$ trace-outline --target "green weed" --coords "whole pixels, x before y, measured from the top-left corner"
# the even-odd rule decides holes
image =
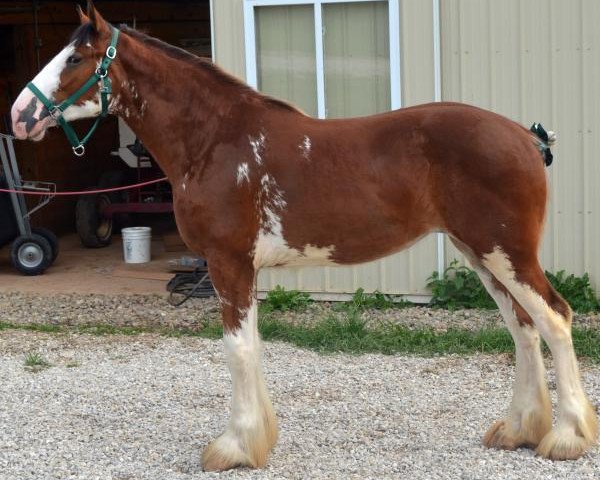
[[[485,289],[475,271],[465,266],[460,265],[455,259],[444,272],[443,277],[439,278],[438,272],[433,272],[427,281],[427,287],[431,289],[432,295],[430,305],[451,310],[467,308],[497,309],[496,305]],[[568,275],[564,271],[560,271],[555,274],[546,271],[546,276],[554,287],[572,307],[575,312],[582,313],[588,313],[594,311],[600,311],[600,302],[590,284],[589,277],[587,273],[581,277],[577,277],[572,274]]]
[[[577,277],[572,274],[567,275],[563,269],[555,274],[545,271],[546,276],[555,289],[563,296],[571,306],[574,311],[581,313],[587,313],[600,310],[600,301],[596,296],[595,292],[590,284],[589,276],[586,272],[582,277]]]
[[[32,371],[39,371],[46,368],[49,368],[51,365],[42,355],[36,352],[31,352],[26,355],[24,362],[25,367]]]
[[[278,285],[274,289],[269,291],[265,299],[261,303],[260,307],[262,312],[283,311],[304,311],[312,301],[309,294],[307,293],[296,290],[288,290]]]
[[[338,311],[358,312],[370,309],[384,310],[394,308],[405,308],[413,304],[402,299],[395,298],[391,295],[382,293],[376,290],[373,294],[365,293],[363,288],[359,288],[353,295],[351,301],[335,304],[333,308]]]
[[[461,266],[457,260],[453,260],[443,273],[441,279],[438,272],[433,272],[431,276],[427,279],[427,286],[432,292],[432,298],[429,305],[454,310],[463,308],[468,309],[474,308],[489,309],[493,309],[497,308],[495,303],[489,295],[477,275],[475,271],[465,266]]]

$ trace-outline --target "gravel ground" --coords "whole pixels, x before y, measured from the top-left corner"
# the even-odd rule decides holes
[[[509,402],[514,369],[509,355],[425,358],[373,355],[321,355],[279,343],[265,344],[265,371],[281,425],[281,438],[265,471],[238,470],[219,475],[201,472],[200,450],[226,426],[231,388],[221,342],[189,337],[173,339],[148,334],[131,337],[41,333],[9,330],[0,332],[0,480],[59,479],[111,479],[115,480],[229,478],[319,478],[505,479],[598,479],[600,456],[598,448],[575,462],[553,462],[538,458],[529,450],[509,452],[487,450],[481,446],[481,437],[489,425],[503,413]],[[195,327],[207,320],[217,320],[219,313],[215,300],[193,300],[180,309],[171,308],[161,296],[60,295],[51,297],[5,292],[0,295],[0,321],[19,323],[97,324]],[[401,310],[367,311],[361,315],[371,325],[389,321],[413,327],[428,326],[440,330],[450,327],[475,328],[498,323],[498,313],[483,311],[446,311],[415,307]],[[336,313],[329,304],[313,304],[306,312],[281,314],[286,321],[307,323]],[[600,366],[583,364],[583,376],[589,396],[596,402],[600,396]],[[23,366],[28,352],[39,352],[53,365],[36,373]],[[590,326],[600,326],[599,315],[577,317],[576,322]],[[550,386],[555,384],[550,370]]]
[[[553,462],[539,458],[527,449],[511,452],[488,450],[481,446],[481,435],[493,420],[501,416],[508,403],[514,370],[508,356],[488,356],[424,358],[374,355],[355,356],[339,355],[323,356],[279,343],[265,344],[265,371],[281,425],[281,437],[265,471],[237,470],[218,475],[201,472],[199,458],[202,447],[222,430],[227,419],[230,388],[221,342],[195,338],[167,338],[154,335],[124,336],[53,335],[11,330],[0,333],[0,478],[4,480],[55,479],[164,479],[239,478],[289,479],[390,478],[431,479],[594,479],[600,470],[600,453],[597,448],[577,461]],[[600,367],[583,365],[584,384],[593,399],[600,396]],[[39,351],[53,366],[34,374],[23,366],[26,352]]]
[[[120,326],[154,327],[159,326],[196,328],[206,321],[219,321],[220,315],[216,299],[191,299],[180,308],[171,307],[163,296],[155,295],[87,295],[67,294],[44,296],[25,293],[0,293],[0,321],[15,323],[43,323],[77,325],[105,323]],[[368,325],[374,326],[383,323],[396,323],[412,328],[430,327],[440,331],[453,327],[457,328],[478,329],[485,326],[503,326],[501,318],[497,311],[480,310],[460,310],[452,312],[447,310],[422,307],[412,307],[403,309],[373,310],[364,311],[361,315]],[[276,313],[280,318],[291,323],[309,325],[316,320],[332,315],[343,316],[328,302],[315,302],[309,306],[305,312],[294,312]],[[574,324],[588,327],[600,328],[600,313],[585,315],[575,315]]]

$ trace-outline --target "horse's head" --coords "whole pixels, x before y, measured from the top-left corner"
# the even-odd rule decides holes
[[[102,112],[100,89],[104,83],[99,77],[92,83],[92,78],[106,56],[107,49],[111,42],[112,28],[99,14],[90,0],[88,0],[87,14],[78,7],[81,24],[74,33],[70,43],[48,63],[19,95],[11,108],[12,125],[15,136],[20,139],[42,140],[48,127],[56,125],[59,118],[69,121],[83,118],[99,116]],[[75,100],[73,94],[87,82],[91,81],[91,87]],[[44,102],[53,106],[44,105]],[[70,99],[74,100],[71,105]]]

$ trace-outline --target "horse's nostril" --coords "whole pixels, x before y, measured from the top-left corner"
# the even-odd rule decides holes
[[[49,110],[44,106],[41,110],[40,114],[39,115],[39,120],[42,120],[50,115]]]
[[[24,109],[20,111],[18,118],[18,122],[25,122],[29,123],[30,119],[34,117],[33,116],[36,110],[37,106],[37,97],[32,97],[29,103]]]
[[[30,133],[38,121],[38,119],[37,119],[32,116],[30,116],[25,122],[25,126],[27,133]]]

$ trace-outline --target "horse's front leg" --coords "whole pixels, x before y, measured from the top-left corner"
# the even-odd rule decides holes
[[[204,470],[224,470],[239,466],[259,468],[265,466],[269,452],[277,441],[277,421],[264,382],[261,363],[261,342],[257,328],[257,304],[255,290],[256,273],[251,263],[244,261],[235,261],[220,257],[209,260],[211,278],[220,299],[224,329],[224,344],[232,380],[232,400],[230,421],[224,433],[206,447],[203,453],[202,461]]]

